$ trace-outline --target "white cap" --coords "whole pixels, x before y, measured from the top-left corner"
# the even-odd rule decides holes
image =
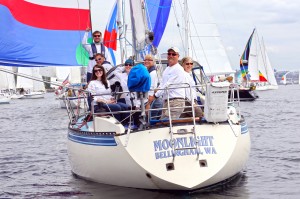
[[[180,53],[179,48],[175,47],[172,47],[168,49],[168,53],[171,49],[172,50],[177,53],[179,54]]]

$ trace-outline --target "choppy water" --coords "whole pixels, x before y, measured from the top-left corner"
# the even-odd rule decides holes
[[[124,188],[94,183],[77,178],[72,175],[67,155],[66,141],[68,117],[66,111],[59,108],[58,102],[54,98],[53,94],[47,93],[46,99],[26,100],[13,100],[9,105],[0,105],[0,198],[131,198],[212,198],[217,199],[222,198],[296,198],[300,198],[300,85],[280,86],[278,91],[262,91],[258,93],[260,97],[256,102],[241,102],[243,110],[252,138],[252,148],[249,161],[244,171],[236,181],[212,190],[199,193],[170,193]]]

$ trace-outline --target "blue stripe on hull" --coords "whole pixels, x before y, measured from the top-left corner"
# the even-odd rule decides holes
[[[76,142],[82,144],[88,145],[103,146],[116,146],[117,144],[114,138],[114,136],[106,136],[92,135],[94,136],[88,135],[82,135],[74,134],[70,132],[68,134],[68,139],[71,141]]]
[[[241,123],[241,134],[245,134],[248,133],[248,127],[246,122],[242,122],[244,123]]]

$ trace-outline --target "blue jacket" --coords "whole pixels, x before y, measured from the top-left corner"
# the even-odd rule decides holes
[[[134,92],[147,92],[150,90],[151,82],[151,78],[149,73],[146,67],[142,64],[138,64],[131,69],[129,74],[127,83],[129,91]]]

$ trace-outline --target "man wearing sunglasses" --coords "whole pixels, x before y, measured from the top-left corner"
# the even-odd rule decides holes
[[[187,81],[185,75],[185,73],[182,67],[178,62],[179,58],[179,49],[176,47],[172,47],[168,49],[168,67],[164,70],[162,78],[162,82],[158,88],[160,89],[173,88],[169,90],[169,101],[171,117],[172,119],[176,119],[179,118],[182,113],[184,109],[186,95],[185,97],[185,89],[180,87],[187,86],[183,84],[187,83]],[[163,96],[164,103],[163,108],[167,108],[168,106],[167,101],[168,95],[167,97],[168,93],[166,90],[157,90],[154,95],[155,99],[156,98]],[[168,118],[169,118],[169,114],[168,110],[164,110],[161,119]]]
[[[82,44],[86,51],[88,52],[89,56],[89,60],[87,70],[87,82],[89,82],[92,76],[92,72],[93,68],[96,64],[95,59],[95,55],[98,53],[102,53],[108,62],[109,54],[108,49],[103,45],[102,40],[102,34],[101,32],[97,30],[93,32],[92,37],[93,35],[93,43],[90,44],[88,41],[88,34],[91,29],[92,28],[87,28],[82,40]]]

